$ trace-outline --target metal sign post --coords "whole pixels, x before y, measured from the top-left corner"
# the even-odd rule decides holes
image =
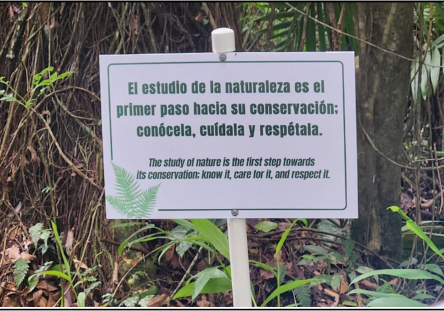
[[[227,219],[231,269],[231,275],[234,307],[252,307],[251,296],[250,281],[249,264],[247,238],[246,227],[246,222],[245,218],[232,218]],[[212,31],[212,44],[213,52],[220,54],[219,61],[226,61],[227,57],[224,53],[235,52],[235,43],[234,32],[232,29],[224,28],[220,28]],[[233,210],[231,215],[237,216],[239,211]]]

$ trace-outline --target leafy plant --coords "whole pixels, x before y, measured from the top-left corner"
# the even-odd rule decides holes
[[[55,265],[51,268],[52,262],[47,262],[39,269],[34,272],[28,279],[28,287],[29,291],[32,291],[38,283],[38,279],[42,276],[48,275],[57,277],[68,282],[70,285],[79,307],[85,307],[85,303],[88,293],[100,284],[96,277],[90,274],[96,270],[92,269],[86,269],[85,271],[78,273],[72,273],[70,264],[65,254],[61,240],[59,235],[57,226],[55,222],[51,221],[52,230],[56,244],[62,259],[62,263]],[[47,239],[52,231],[43,229],[43,225],[39,223],[30,228],[30,233],[34,243],[38,242],[39,238]],[[85,289],[84,291],[78,294],[76,289],[82,284],[88,283],[90,283]],[[61,302],[63,307],[64,301],[63,295],[64,295],[63,283],[62,285],[62,297]],[[74,283],[75,278],[79,278],[78,282]],[[19,275],[20,277],[23,273],[23,268],[21,268],[22,274]]]
[[[60,75],[56,72],[51,74],[48,78],[45,79],[44,76],[54,71],[54,67],[50,66],[41,71],[40,73],[35,74],[32,80],[33,87],[27,96],[23,97],[10,85],[9,81],[6,81],[4,77],[0,77],[0,84],[2,84],[7,88],[4,90],[0,90],[0,101],[10,102],[19,104],[26,108],[26,109],[30,109],[31,105],[36,102],[37,98],[45,94],[48,89],[52,88],[57,81],[64,80],[70,76],[75,73],[73,71],[69,71],[61,74]],[[13,93],[7,93],[8,90]]]
[[[301,286],[312,281],[312,278],[306,282],[304,282],[308,280],[298,280],[281,285],[286,274],[285,265],[281,265],[281,250],[291,230],[295,225],[299,221],[303,222],[307,227],[309,225],[305,219],[295,219],[292,223],[284,232],[281,237],[276,247],[275,256],[277,261],[275,269],[269,265],[252,260],[250,262],[259,267],[265,270],[272,272],[276,279],[277,287],[275,291],[262,303],[261,307],[265,307],[271,300],[277,297],[277,303],[279,308],[281,306],[280,297],[281,294],[292,290],[297,287]]]
[[[116,189],[118,195],[112,196],[106,196],[107,201],[115,208],[117,212],[126,218],[147,218],[150,214],[154,206],[158,189],[160,185],[155,186],[143,191],[139,189],[139,186],[135,179],[135,177],[124,169],[112,163],[115,175]]]
[[[311,295],[309,283],[305,285],[301,286],[293,289],[293,293],[295,294],[296,300],[300,306],[306,308],[311,307]]]
[[[369,307],[425,307],[428,306],[417,300],[434,299],[434,297],[419,289],[415,291],[411,297],[396,292],[395,288],[389,283],[384,280],[385,284],[374,291],[359,289],[352,290],[349,294],[364,294],[370,297],[370,302],[366,305]],[[376,277],[380,275],[385,275],[397,277],[409,280],[432,280],[444,285],[444,278],[439,276],[444,276],[442,269],[437,264],[421,264],[418,269],[387,269],[366,271],[361,275],[352,280],[351,285],[369,277]],[[388,209],[399,214],[406,222],[407,227],[420,238],[424,240],[429,247],[441,258],[444,258],[442,253],[420,227],[411,219],[397,206],[391,206]],[[378,278],[375,279],[378,283]]]
[[[444,259],[444,255],[443,254],[433,242],[420,227],[399,208],[400,207],[394,206],[387,208],[393,211],[393,212],[397,212],[406,222],[407,227],[413,232],[420,238],[425,241],[428,246],[439,256],[443,259]]]
[[[27,273],[28,273],[30,261],[25,259],[21,257],[20,257],[15,261],[14,266],[14,270],[13,272],[15,284],[16,284],[17,288],[19,287],[25,278]]]
[[[42,254],[45,254],[49,248],[48,241],[49,238],[51,233],[51,230],[47,229],[43,229],[43,224],[41,223],[37,223],[37,224],[29,228],[29,232],[32,240],[36,249],[37,249],[38,241],[43,240],[44,243],[38,247],[39,250],[41,250]]]

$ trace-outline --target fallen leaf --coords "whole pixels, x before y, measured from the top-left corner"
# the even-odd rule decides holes
[[[349,285],[348,282],[347,277],[344,275],[343,275],[340,286],[339,293],[341,294],[345,294],[348,290]]]
[[[334,303],[329,307],[336,307],[338,305],[339,301],[339,294],[338,294],[332,290],[328,289],[329,288],[324,288],[324,292],[328,295],[334,298]]]
[[[171,247],[170,245],[170,247],[165,254],[165,258],[167,261],[171,261],[171,260],[173,257],[175,248],[173,244]]]
[[[42,289],[46,290],[50,292],[53,292],[58,290],[58,287],[54,286],[50,284],[45,280],[40,280],[36,287],[38,289]]]
[[[260,270],[260,278],[265,280],[274,278],[275,277],[273,273],[267,270],[261,269]]]
[[[216,306],[212,303],[206,300],[201,300],[196,303],[199,307],[207,308],[211,307],[215,307]]]
[[[66,244],[65,242],[66,253],[69,255],[67,256],[71,256],[72,252],[74,235],[72,230],[70,230],[67,235]]]
[[[278,225],[278,229],[282,231],[284,231],[290,227],[291,225],[291,223],[289,222],[280,222]]]
[[[76,259],[73,260],[77,267],[78,266],[81,268],[86,269],[84,270],[88,269],[88,266],[82,262]],[[69,237],[69,234],[68,235]]]
[[[39,306],[39,304],[43,294],[43,291],[42,290],[38,290],[38,291],[33,292],[32,297],[33,303],[34,301],[34,306]],[[45,306],[46,308],[46,305]]]
[[[20,251],[18,247],[19,246],[14,245],[9,248],[5,250],[5,253],[8,258],[13,262],[19,258],[20,256]]]
[[[44,308],[48,307],[48,301],[45,297],[41,297],[37,306],[40,307]]]
[[[161,294],[163,295],[158,295],[154,297],[151,299],[150,300],[147,306],[148,307],[161,307],[167,305],[169,298],[166,294]]]
[[[20,257],[22,257],[24,259],[31,261],[37,258],[35,257],[37,256],[24,252],[23,251],[20,255]]]
[[[54,307],[61,296],[61,292],[53,292],[55,293],[50,293],[47,305],[49,307]]]

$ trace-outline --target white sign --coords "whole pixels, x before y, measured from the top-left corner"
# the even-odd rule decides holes
[[[179,218],[331,218],[354,218],[358,217],[357,190],[357,168],[354,53],[350,52],[327,53],[229,53],[222,55],[213,53],[195,54],[100,55],[101,94],[107,219],[137,218],[168,219]]]

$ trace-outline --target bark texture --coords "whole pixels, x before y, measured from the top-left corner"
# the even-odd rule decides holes
[[[401,232],[401,219],[398,215],[386,210],[390,206],[400,204],[400,194],[401,168],[389,162],[387,158],[397,161],[401,161],[403,137],[403,125],[408,101],[410,77],[410,62],[394,55],[379,50],[364,43],[360,43],[359,68],[357,79],[358,121],[358,156],[359,178],[359,219],[354,221],[352,225],[352,235],[355,240],[367,246],[372,250],[384,256],[394,259],[400,259],[402,247]],[[410,58],[412,53],[413,13],[414,3],[358,3],[358,31],[359,37],[387,50]],[[384,155],[377,153],[367,137],[366,133]]]

